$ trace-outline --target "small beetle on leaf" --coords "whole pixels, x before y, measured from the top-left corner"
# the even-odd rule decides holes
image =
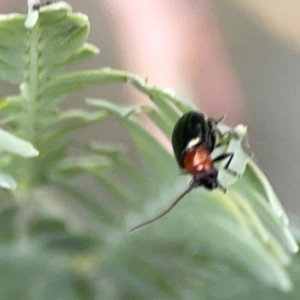
[[[159,219],[168,213],[174,206],[178,204],[181,199],[193,189],[201,186],[209,190],[220,188],[225,194],[226,190],[218,181],[218,170],[214,167],[214,163],[219,162],[223,160],[228,159],[224,169],[234,176],[238,175],[235,171],[228,169],[235,153],[232,152],[225,152],[212,159],[211,155],[214,149],[224,144],[216,144],[217,138],[222,139],[226,134],[230,134],[231,132],[222,133],[218,130],[217,125],[223,118],[219,120],[215,120],[212,118],[206,117],[203,113],[195,111],[190,111],[182,116],[177,122],[174,127],[172,135],[172,144],[175,157],[179,166],[193,176],[189,186],[171,205],[168,209],[163,212],[156,217],[138,225],[132,228],[130,231],[138,229]]]

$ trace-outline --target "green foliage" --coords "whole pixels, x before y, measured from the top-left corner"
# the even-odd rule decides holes
[[[0,16],[0,77],[4,80],[20,86],[20,94],[5,97],[0,104],[1,123],[10,133],[0,130],[1,169],[0,178],[1,193],[0,212],[0,299],[71,299],[253,299],[253,294],[258,299],[299,299],[299,257],[291,267],[292,255],[298,248],[288,228],[288,220],[272,188],[263,174],[242,150],[242,141],[246,132],[244,125],[234,128],[235,136],[224,140],[224,146],[219,151],[229,150],[236,154],[232,167],[242,175],[241,179],[231,177],[221,170],[220,179],[228,189],[226,196],[219,191],[209,192],[202,189],[194,190],[168,215],[156,223],[132,234],[127,233],[129,228],[159,213],[188,185],[188,176],[178,176],[179,171],[172,156],[143,125],[137,114],[142,113],[169,137],[175,122],[182,113],[194,106],[171,91],[158,89],[135,75],[118,70],[104,69],[69,72],[69,68],[99,53],[95,46],[86,43],[89,33],[89,22],[85,15],[72,12],[70,6],[63,2],[58,2],[34,11],[30,9],[28,17],[17,14]],[[104,100],[88,99],[86,110],[76,109],[62,110],[59,105],[72,93],[94,84],[107,82],[116,83],[127,82],[150,97],[156,108],[140,105],[120,107]],[[136,145],[135,156],[125,155],[123,147],[106,145],[98,141],[78,142],[72,133],[82,128],[111,117],[119,120]],[[292,279],[296,282],[294,291],[288,293],[292,288]],[[220,130],[229,130],[225,125],[220,125]]]

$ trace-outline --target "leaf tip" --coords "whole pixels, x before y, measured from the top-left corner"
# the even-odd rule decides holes
[[[234,132],[240,137],[238,138],[242,138],[246,135],[248,127],[248,126],[241,124],[240,124],[236,126],[234,130]]]
[[[30,29],[32,29],[36,24],[38,20],[39,16],[39,12],[36,10],[33,10],[29,11],[28,15],[25,21],[25,28]]]
[[[30,150],[28,153],[28,157],[36,157],[40,155],[38,154],[40,154],[38,150],[32,146],[31,152]]]

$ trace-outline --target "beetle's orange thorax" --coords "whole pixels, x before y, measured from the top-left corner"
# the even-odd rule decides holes
[[[213,168],[213,163],[210,157],[210,153],[205,149],[202,147],[197,147],[189,150],[187,152],[184,158],[184,167],[187,171],[193,175],[200,174],[198,173],[206,172]]]

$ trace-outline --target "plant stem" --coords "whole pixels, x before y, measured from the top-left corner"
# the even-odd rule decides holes
[[[39,57],[38,52],[38,46],[40,34],[38,24],[33,28],[27,31],[30,36],[29,40],[31,41],[29,46],[27,59],[28,59],[27,67],[25,70],[25,76],[24,85],[22,91],[22,95],[25,101],[24,105],[25,105],[23,121],[21,124],[21,136],[28,141],[34,143],[35,136],[36,118],[36,110],[38,98],[38,72],[39,74],[38,61]],[[27,199],[30,193],[31,193],[33,177],[33,159],[22,159],[22,163],[21,166],[22,170],[21,172],[23,181],[21,187],[25,193],[20,197]]]

